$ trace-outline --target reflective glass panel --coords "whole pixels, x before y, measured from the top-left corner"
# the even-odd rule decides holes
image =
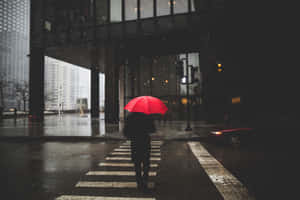
[[[97,24],[103,24],[107,22],[108,15],[107,10],[107,2],[106,0],[102,1],[104,0],[96,0],[96,10],[97,20]],[[114,1],[116,0],[112,0]]]
[[[110,3],[111,3],[110,12],[111,17],[110,15],[110,21],[113,22],[121,22],[122,20],[122,0],[111,0]]]
[[[200,5],[202,5],[198,2],[201,2],[198,0],[191,0],[191,11],[195,11],[195,3],[198,11],[199,8],[200,10]],[[204,1],[200,1],[202,2],[204,2]]]
[[[170,5],[169,0],[157,0],[157,16],[170,15]]]
[[[125,19],[128,20],[133,20],[137,19],[137,0],[125,0]]]
[[[146,18],[153,17],[154,9],[153,0],[140,0],[141,8],[141,18]]]
[[[174,0],[173,3],[174,1],[173,5],[174,3],[174,14],[183,13],[187,13],[188,11],[188,0]]]

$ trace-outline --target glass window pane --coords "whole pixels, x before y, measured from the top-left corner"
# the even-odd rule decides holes
[[[188,60],[189,65],[195,66],[193,67],[199,66],[199,53],[189,53],[188,57],[189,55],[189,62]]]
[[[140,0],[141,8],[141,18],[146,18],[153,17],[154,9],[153,0]]]
[[[196,5],[197,10],[201,9],[200,8],[200,2],[199,4],[200,1],[194,0],[192,0],[191,3],[191,11],[195,11],[195,3]],[[205,2],[203,1],[201,1],[201,2]]]
[[[113,22],[121,22],[122,20],[122,0],[112,0],[110,1],[111,5],[110,12],[111,17],[110,15],[110,21]]]
[[[96,0],[96,10],[97,20],[97,24],[102,24],[106,23],[107,19],[107,8],[108,4],[107,6],[107,1],[100,0]]]
[[[169,0],[157,0],[157,16],[168,15],[170,15],[170,5]]]
[[[192,11],[200,11],[202,9],[206,9],[207,7],[208,1],[204,1],[192,0]]]
[[[175,14],[182,13],[187,13],[188,11],[188,0],[176,0],[176,1],[174,0],[174,12]]]
[[[125,19],[128,20],[133,20],[137,19],[137,0],[125,0]]]

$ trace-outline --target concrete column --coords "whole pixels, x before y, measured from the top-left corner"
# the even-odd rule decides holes
[[[131,98],[135,97],[136,96],[135,87],[136,89],[135,85],[135,81],[136,83],[135,78],[136,76],[134,68],[133,61],[132,59],[129,60],[130,76],[130,94]]]
[[[125,113],[123,107],[124,109],[125,103],[125,66],[123,63],[120,67],[119,74],[119,100],[120,104],[119,107],[120,105],[119,111],[120,109],[120,120],[124,120],[125,116]]]
[[[213,75],[213,70],[215,69],[216,59],[215,53],[213,48],[205,47],[207,48],[203,48],[200,52],[200,65],[202,74],[203,82],[203,89],[202,87],[203,93],[202,92],[203,96],[202,95],[203,101],[203,106],[205,114],[204,118],[209,119],[211,118],[211,115],[213,111],[212,105],[213,97],[213,86],[212,88],[213,82],[212,83]]]
[[[119,64],[117,52],[115,47],[111,44],[109,44],[105,49],[105,121],[108,123],[118,123],[119,121]]]
[[[131,74],[130,78],[131,86],[130,91],[131,89],[130,95],[132,98],[140,95],[140,84],[139,86],[140,79],[139,64],[139,60],[138,56],[132,56],[129,58],[129,62],[130,74]]]
[[[29,116],[31,120],[36,121],[42,121],[44,118],[44,57],[45,47],[44,28],[45,0],[31,0],[30,31],[30,59],[29,82]]]
[[[99,68],[98,57],[99,53],[98,52],[98,47],[97,49],[96,47],[92,49],[91,54],[91,64],[92,62],[91,71],[91,117],[94,118],[98,118],[99,116],[99,98],[100,100],[99,91]]]

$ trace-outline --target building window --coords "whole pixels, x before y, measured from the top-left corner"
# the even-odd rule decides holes
[[[174,14],[185,13],[189,12],[188,11],[188,0],[175,0],[173,1],[174,9]]]
[[[154,9],[153,0],[140,0],[141,8],[141,18],[148,18],[153,17]]]
[[[170,0],[157,0],[157,16],[170,15]]]
[[[111,0],[110,3],[111,3],[110,12],[110,21],[113,22],[121,22],[122,20],[122,0]]]
[[[137,0],[126,0],[125,3],[125,19],[128,20],[133,20],[137,19],[137,14],[138,10],[137,5]]]
[[[96,8],[97,20],[97,24],[103,24],[107,22],[107,15],[108,17],[107,8],[107,1],[99,0],[97,0],[96,3]]]

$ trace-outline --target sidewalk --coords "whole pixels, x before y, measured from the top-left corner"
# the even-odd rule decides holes
[[[118,124],[107,124],[104,120],[104,115],[102,112],[99,119],[91,119],[89,115],[81,116],[77,114],[67,114],[60,116],[54,115],[50,116],[46,116],[43,123],[31,123],[27,118],[7,119],[3,119],[0,123],[0,140],[9,139],[21,139],[30,140],[34,139],[53,140],[121,140],[125,140],[122,131],[124,125],[123,121]],[[187,121],[155,121],[157,132],[153,134],[153,138],[165,140],[196,140],[207,137],[210,131],[215,128],[223,125],[220,124],[209,124],[203,121],[191,121],[190,126],[193,131],[184,131],[187,126]]]

